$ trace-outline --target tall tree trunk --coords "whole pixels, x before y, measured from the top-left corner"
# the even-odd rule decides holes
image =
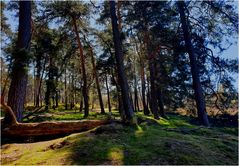
[[[105,77],[106,83],[107,96],[108,106],[109,112],[111,112],[111,108],[110,95],[108,83],[107,73],[106,75],[106,79]]]
[[[84,101],[84,105],[85,107],[84,112],[84,116],[85,118],[88,117],[89,113],[89,107],[88,98],[87,81],[86,73],[85,68],[85,60],[83,52],[83,47],[81,43],[78,30],[75,16],[72,17],[74,29],[76,36],[79,49],[80,53],[81,65],[83,80],[83,89],[82,89]]]
[[[155,119],[159,119],[158,106],[156,90],[155,81],[155,76],[156,74],[155,67],[154,63],[155,59],[153,55],[150,50],[149,36],[148,32],[147,23],[145,26],[145,39],[144,41],[146,46],[146,50],[148,55],[149,68],[150,76],[150,105],[151,111],[153,114]]]
[[[99,101],[101,110],[101,113],[104,114],[105,112],[103,103],[102,96],[100,88],[99,79],[98,74],[96,70],[95,59],[93,53],[92,47],[89,45],[90,49],[91,58],[93,69],[94,77],[95,75],[96,86],[98,94]]]
[[[132,122],[133,122],[134,113],[133,108],[133,106],[130,100],[129,93],[129,88],[127,80],[124,69],[123,56],[122,48],[119,29],[118,28],[117,18],[115,10],[115,1],[110,1],[110,10],[112,25],[113,35],[113,39],[114,43],[116,60],[118,75],[121,92],[123,104],[127,120],[127,121]]]
[[[17,51],[18,55],[15,58],[13,62],[13,66],[12,70],[11,77],[12,78],[9,90],[8,99],[8,103],[7,103],[12,109],[16,116],[18,121],[21,122],[24,108],[24,102],[26,95],[27,82],[28,76],[28,72],[27,68],[29,63],[28,60],[29,59],[28,54],[30,46],[31,36],[31,2],[29,1],[19,1],[19,27],[18,32],[17,47]],[[25,57],[19,55],[23,53]]]
[[[180,15],[182,26],[184,37],[186,47],[189,55],[191,70],[193,82],[193,86],[194,90],[196,103],[198,112],[198,117],[201,123],[206,126],[209,126],[209,123],[207,115],[206,110],[205,102],[203,92],[201,85],[200,80],[197,63],[196,57],[193,46],[191,40],[189,29],[189,22],[186,18],[185,13],[185,7],[186,9],[185,2],[183,1],[178,1],[177,3]]]

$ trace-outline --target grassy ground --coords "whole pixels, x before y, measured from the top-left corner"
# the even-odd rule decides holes
[[[32,143],[13,144],[5,144],[1,146],[2,157],[1,158],[1,164],[51,164],[97,164],[116,165],[137,164],[135,165],[154,164],[210,164],[214,165],[227,164],[232,164],[236,165],[238,162],[238,145],[237,128],[206,128],[193,125],[189,123],[190,118],[176,115],[169,115],[167,119],[154,120],[153,118],[143,116],[141,112],[136,115],[142,120],[140,124],[133,127],[123,126],[120,124],[113,124],[96,128],[90,131],[70,135],[65,137],[52,140]],[[68,114],[64,115],[62,110],[49,110],[50,120],[64,120],[79,119],[83,118],[81,113],[75,113],[71,110],[67,110]],[[101,115],[97,113],[91,113],[90,119],[102,119],[107,115]],[[115,111],[114,115],[119,115]]]

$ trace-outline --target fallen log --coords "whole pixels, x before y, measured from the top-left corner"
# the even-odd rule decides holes
[[[114,121],[110,120],[89,120],[71,121],[51,122],[29,123],[20,123],[18,122],[14,113],[11,108],[4,103],[4,96],[3,98],[2,95],[0,100],[4,111],[9,114],[9,118],[7,119],[4,118],[1,128],[1,133],[3,137],[33,137],[42,136],[57,135],[61,135],[75,133],[84,131],[89,130],[102,125],[108,124]]]
[[[80,121],[72,121],[68,122],[64,121],[58,122],[50,122],[30,123],[18,123],[8,126],[5,128],[3,128],[1,132],[2,136],[11,137],[17,136],[20,137],[33,137],[42,136],[53,135],[70,134],[89,130],[99,126],[111,123],[113,121],[107,120],[82,120]]]

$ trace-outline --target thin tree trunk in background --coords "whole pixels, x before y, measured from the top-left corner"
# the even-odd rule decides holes
[[[79,111],[82,112],[83,110],[83,95],[81,93],[80,100],[80,106]]]
[[[110,11],[112,24],[113,36],[114,45],[115,49],[115,53],[117,68],[118,73],[119,77],[119,81],[121,92],[124,110],[125,110],[125,114],[128,122],[133,122],[134,113],[133,108],[133,106],[130,100],[129,93],[129,88],[127,80],[124,69],[123,56],[122,48],[119,29],[118,28],[117,18],[115,10],[115,1],[110,1]]]
[[[165,114],[163,100],[162,91],[160,87],[158,87],[157,90],[157,98],[159,106],[159,110],[160,116],[165,117],[166,117]]]
[[[105,78],[106,82],[106,86],[107,94],[108,108],[110,113],[111,111],[111,107],[110,98],[110,94],[109,89],[108,82],[107,78],[108,80],[107,75],[106,73],[106,80]]]
[[[39,99],[40,100],[39,98],[39,94],[40,80],[40,76],[38,72],[37,71],[35,82],[36,91],[35,95],[36,97],[35,102],[35,106],[38,107],[39,107],[39,101],[40,103]]]
[[[145,91],[146,93],[145,78],[144,68],[145,67],[141,66],[141,79],[142,93],[142,100],[144,112],[144,115],[149,115],[150,112],[149,111],[146,101],[145,96],[146,98],[146,94]]]
[[[45,101],[45,110],[48,110],[50,107],[50,99],[52,95],[53,103],[53,109],[54,107],[54,98],[52,94],[52,90],[53,80],[54,79],[53,74],[53,60],[52,55],[50,55],[49,60],[49,64],[48,79],[46,81],[46,86]]]
[[[135,88],[135,100],[134,98],[135,102],[135,110],[136,112],[141,110],[139,108],[138,93],[137,90],[137,85]]]
[[[185,2],[183,1],[178,1],[177,3],[180,15],[182,26],[184,37],[186,47],[189,55],[191,70],[193,82],[193,86],[195,94],[195,98],[198,112],[198,118],[203,125],[208,126],[209,126],[209,123],[207,115],[204,97],[203,92],[203,90],[201,86],[199,73],[197,63],[196,57],[193,46],[191,40],[189,29],[189,23],[185,15],[185,7],[186,9]]]
[[[42,101],[41,96],[42,98],[41,93],[41,88],[43,76],[45,71],[46,61],[47,61],[46,58],[45,58],[43,66],[42,74],[41,75],[41,70],[40,65],[41,65],[40,63],[42,62],[36,62],[38,63],[37,66],[37,76],[36,80],[37,84],[37,88],[38,88],[36,96],[36,107],[39,107],[40,100],[41,98],[41,107],[42,105]]]
[[[36,93],[37,89],[36,84],[36,74],[35,67],[33,64],[34,69],[33,70],[33,89],[34,87],[33,92],[33,104],[35,108],[36,106]]]
[[[55,105],[57,109],[59,105],[59,95],[57,90],[55,94],[55,99],[56,101],[55,100],[56,103]]]
[[[93,53],[92,47],[90,45],[91,62],[92,60],[93,72],[95,77],[97,92],[98,92],[98,96],[101,110],[101,113],[104,114],[105,112],[102,98],[102,94],[101,93],[99,79],[98,74],[96,70],[95,59]]]
[[[76,22],[76,20],[75,16],[72,17],[73,20],[73,24],[75,33],[77,40],[78,45],[80,53],[81,65],[83,80],[83,88],[82,93],[83,91],[84,105],[85,107],[84,112],[84,116],[85,118],[88,117],[89,113],[89,108],[87,86],[87,80],[85,68],[85,60],[83,52],[83,48],[81,43],[78,30]]]
[[[125,111],[123,107],[123,103],[122,100],[120,87],[118,81],[119,83],[118,78],[116,82],[116,78],[114,76],[114,71],[112,70],[111,72],[113,81],[115,82],[116,86],[117,93],[118,103],[118,109],[122,120],[124,121],[125,119]]]
[[[140,111],[139,108],[138,97],[137,82],[137,76],[136,69],[135,64],[136,66],[135,62],[136,64],[135,55],[134,57],[134,65],[135,63],[134,68],[134,110],[137,111],[135,112]]]
[[[136,39],[135,40],[135,45],[136,51],[139,57],[140,61],[140,70],[141,86],[142,99],[143,109],[144,115],[149,115],[150,112],[149,111],[148,107],[146,103],[146,95],[145,91],[146,93],[145,78],[145,73],[144,69],[145,71],[144,59],[143,59],[141,55],[140,57],[140,52],[138,47]],[[141,44],[139,40],[140,46],[140,51],[141,49]]]
[[[68,101],[67,96],[67,73],[65,68],[65,76],[64,85],[65,95],[64,93],[65,97],[65,110],[69,109],[68,108],[68,106],[67,99]]]
[[[151,98],[150,93],[150,88],[149,83],[150,85],[149,81],[150,83],[149,78],[148,76],[147,79],[147,93],[146,91],[147,95],[147,106],[149,109],[150,105],[150,98],[151,100],[150,96]],[[151,112],[152,114],[152,110],[150,110]]]
[[[70,90],[68,91],[70,91],[69,100],[70,106],[70,110],[74,109],[73,108],[73,99],[72,95],[73,97],[72,90],[72,74],[73,73],[69,74],[68,80],[69,82],[69,86]]]
[[[129,88],[130,90],[129,94],[132,105],[134,113],[135,112],[137,111],[134,109],[133,95],[133,93],[131,89],[131,88]]]
[[[7,103],[12,109],[17,118],[17,119],[20,123],[22,120],[24,107],[24,103],[26,95],[27,82],[28,76],[28,72],[27,68],[29,63],[27,59],[29,59],[18,55],[19,56],[16,56],[13,62],[13,66],[12,70],[11,77],[12,78],[9,90],[8,99],[8,103]],[[31,2],[29,1],[19,1],[19,21],[18,36],[17,43],[16,47],[18,52],[24,50],[26,54],[28,54],[30,46],[31,36]],[[23,66],[21,65],[20,66],[22,67],[19,67],[19,63],[20,64],[27,64]],[[6,116],[8,116],[7,113]]]

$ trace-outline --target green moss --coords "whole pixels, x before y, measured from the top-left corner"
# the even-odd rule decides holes
[[[84,165],[88,164],[95,165],[99,164],[106,165],[142,165],[149,164],[154,165],[165,164],[176,165],[185,164],[190,164],[194,165],[199,164],[213,165],[220,164],[237,164],[238,146],[238,140],[235,134],[237,128],[206,128],[193,125],[188,123],[189,117],[170,116],[166,119],[155,120],[151,117],[147,117],[137,112],[137,116],[147,119],[155,123],[148,123],[147,121],[132,127],[126,126],[120,128],[115,126],[115,131],[109,131],[96,134],[95,129],[90,131],[71,135],[63,138],[51,141],[24,145],[18,144],[11,145],[7,148],[2,149],[3,158],[2,159],[2,164],[45,164],[75,164]],[[65,119],[82,118],[83,114],[77,113],[78,114],[54,115],[54,118]],[[92,111],[88,119],[99,119],[107,116]],[[68,144],[60,148],[53,149],[49,148],[52,145],[62,142],[67,140]],[[20,152],[19,157],[14,160],[10,160],[3,156],[14,156],[16,152]]]

